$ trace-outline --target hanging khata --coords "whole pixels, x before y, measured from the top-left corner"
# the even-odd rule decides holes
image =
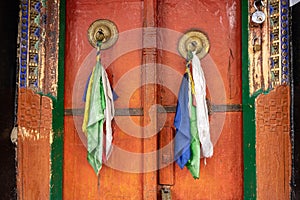
[[[111,122],[114,116],[114,111],[113,96],[110,84],[105,70],[101,64],[100,59],[100,52],[101,42],[97,42],[97,50],[96,65],[93,70],[89,78],[86,91],[85,98],[85,108],[82,129],[87,137],[87,157],[88,161],[91,165],[97,175],[98,175],[103,163],[103,157],[108,159],[112,150],[112,131]],[[104,123],[105,121],[106,139],[103,138]],[[105,140],[105,148],[103,154],[103,144]]]
[[[206,86],[204,74],[201,66],[200,61],[195,52],[188,52],[188,55],[185,73],[182,80],[178,96],[178,99],[174,123],[176,129],[175,142],[174,156],[177,163],[181,169],[186,166],[194,178],[199,178],[200,174],[200,149],[204,159],[213,156],[213,146],[210,139],[209,124],[208,111],[206,103]]]

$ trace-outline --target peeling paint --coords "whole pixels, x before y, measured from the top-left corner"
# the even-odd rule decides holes
[[[237,17],[236,16],[237,8],[236,4],[237,6],[236,2],[233,2],[233,3],[230,7],[228,3],[226,5],[226,10],[229,22],[230,29],[232,29],[236,28],[236,21]]]
[[[50,166],[50,162],[49,157],[50,153],[49,134],[42,134],[40,131],[24,127],[19,127],[18,142],[17,150],[18,166],[17,170],[18,170],[17,184],[18,192],[18,196],[20,200],[31,199],[34,197],[34,199],[49,199]]]
[[[220,23],[223,27],[223,20],[221,15],[220,18]]]
[[[53,136],[54,132],[52,130],[51,133],[49,135],[49,142],[52,146],[53,140]]]
[[[18,181],[17,186],[19,199],[32,199],[33,195],[37,199],[49,199],[49,192],[50,174],[48,179],[44,177],[50,173],[50,163],[49,159],[50,155],[51,140],[52,134],[52,111],[53,107],[51,98],[35,93],[32,89],[19,88],[18,105],[18,144],[17,148],[18,154],[17,153],[18,161]],[[40,176],[41,172],[44,176]]]
[[[42,134],[37,130],[32,130],[28,129],[25,127],[19,127],[19,137],[24,140],[25,139],[30,139],[34,141],[36,141],[47,138],[51,138],[48,136],[52,134],[45,134],[47,135]],[[49,143],[51,144],[51,140]]]
[[[266,91],[269,89],[270,81],[270,75],[269,54],[270,50],[268,40],[269,42],[269,36],[268,32],[269,30],[269,26],[267,20],[260,26],[253,25],[249,27],[248,47],[249,57],[249,76],[250,96],[260,91]],[[249,12],[249,16],[253,12],[253,8]]]

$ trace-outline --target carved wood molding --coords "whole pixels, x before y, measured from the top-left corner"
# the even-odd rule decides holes
[[[17,148],[18,164],[18,175],[17,177],[18,199],[49,199],[50,185],[50,153],[52,130],[52,100],[48,97],[37,94],[31,89],[20,88],[19,92],[18,107],[18,144]]]
[[[257,195],[258,199],[289,199],[290,191],[291,163],[290,125],[290,92],[288,86],[278,86],[268,94],[264,95],[259,95],[256,101],[256,153],[257,175]]]
[[[157,31],[157,4],[155,0],[145,0],[144,3],[143,28],[144,26],[143,34],[143,63],[141,79],[142,79],[142,84],[151,83],[155,83],[157,70],[156,71],[157,55],[156,45]],[[150,117],[148,113],[151,106],[157,103],[157,91],[156,86],[148,84],[143,87],[142,92],[142,102],[144,110],[143,124],[151,124],[151,128],[144,130],[143,135],[152,134],[148,132],[156,132],[156,127],[157,121],[156,117]],[[155,170],[154,172],[143,173],[143,199],[148,200],[157,198],[157,173]],[[157,135],[152,137],[143,139],[143,152],[151,152],[156,151],[157,147]],[[143,167],[145,171],[149,168],[157,167],[157,162],[156,158],[150,159],[143,158]],[[147,44],[149,46],[150,43],[152,48],[144,48]],[[154,97],[151,99],[148,97]]]

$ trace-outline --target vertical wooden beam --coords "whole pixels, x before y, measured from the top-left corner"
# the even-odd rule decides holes
[[[47,20],[45,34],[46,34],[45,41],[45,53],[44,57],[45,61],[45,65],[44,74],[45,72],[44,81],[43,92],[46,94],[51,94],[51,95],[56,97],[57,95],[58,71],[58,51],[59,45],[58,47],[59,35],[59,21],[60,17],[59,14],[59,10],[60,0],[48,0],[47,3],[47,11],[46,16],[47,14]]]
[[[257,199],[289,199],[290,195],[290,184],[289,186],[291,175],[291,154],[290,131],[290,90],[288,86],[278,86],[268,94],[262,94],[257,97],[256,102],[256,143],[257,183]]]
[[[30,89],[19,88],[18,115],[18,146],[17,150],[18,162],[18,175],[17,179],[18,199],[22,200],[31,199],[49,199],[50,184],[49,186],[50,178],[50,161],[49,157],[50,153],[50,138],[52,126],[51,127],[52,111],[52,101],[50,98],[36,94]]]
[[[249,23],[249,38],[248,42],[249,62],[249,75],[250,95],[255,95],[257,92],[258,94],[262,91],[267,91],[270,87],[271,81],[271,77],[269,60],[270,50],[269,45],[270,47],[269,39],[270,41],[269,34],[269,19],[268,21],[269,16],[267,15],[269,7],[268,3],[265,3],[265,6],[259,6],[258,2],[257,5],[259,9],[266,14],[266,20],[261,24],[257,24],[251,21],[251,17],[254,12],[256,12],[254,5],[255,0],[250,0],[249,3],[248,14],[250,18]]]
[[[241,0],[242,28],[242,85],[243,89],[242,93],[243,111],[243,143],[244,165],[244,199],[256,199],[256,156],[255,141],[256,143],[255,136],[255,111],[254,104],[255,96],[250,96],[249,79],[249,62],[248,45],[249,23],[248,18],[249,20],[248,13],[248,0]]]
[[[155,105],[157,102],[156,84],[148,84],[151,83],[156,83],[156,69],[157,53],[156,44],[157,32],[156,34],[157,20],[156,18],[157,14],[157,4],[155,0],[144,0],[143,29],[143,58],[142,77],[142,81],[141,85],[143,86],[142,93],[142,101],[144,112],[143,122],[142,123],[145,128],[143,132],[144,139],[143,140],[143,151],[144,155],[148,152],[152,152],[157,150],[156,121],[156,112],[152,113],[149,112],[152,105]],[[157,165],[157,156],[153,156],[150,160],[148,156],[143,156],[143,167],[144,171],[143,180],[143,200],[152,200],[157,199],[157,171],[147,171],[150,169],[156,169]],[[144,48],[147,46],[149,48]]]
[[[63,199],[63,180],[62,182],[63,176],[63,141],[64,119],[64,61],[65,57],[64,53],[65,45],[65,16],[66,0],[60,0],[56,2],[60,3],[59,4],[59,16],[57,20],[59,21],[59,31],[56,33],[59,38],[58,50],[57,48],[58,53],[57,60],[58,65],[57,78],[57,98],[53,99],[53,116],[52,121],[53,133],[51,147],[51,164],[50,195],[50,199],[53,200],[59,199]],[[53,0],[54,4],[55,0]]]
[[[59,12],[60,5],[64,9],[64,0],[51,0],[47,1],[41,0],[28,0],[26,1],[20,1],[20,19],[19,36],[20,46],[19,61],[20,65],[19,78],[19,93],[18,102],[19,106],[18,113],[18,123],[19,127],[18,144],[18,194],[20,199],[62,199],[62,150],[63,110],[63,84],[64,76],[63,72],[64,64],[63,46],[64,42],[64,12]],[[60,53],[59,62],[60,73],[58,78],[58,52]],[[59,35],[59,18],[63,24],[60,28],[62,34]],[[60,36],[60,48],[58,50],[58,36]],[[41,94],[47,94],[47,96],[39,95]],[[59,84],[60,88],[56,89]],[[39,92],[39,94],[34,93]]]

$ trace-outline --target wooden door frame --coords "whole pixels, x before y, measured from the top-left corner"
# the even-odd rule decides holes
[[[49,104],[47,108],[47,114],[52,113],[52,120],[43,127],[46,131],[45,135],[49,137],[50,143],[47,140],[47,149],[51,145],[50,165],[48,160],[49,152],[45,153],[47,158],[38,163],[38,164],[50,171],[50,184],[46,190],[50,192],[50,199],[62,199],[63,189],[63,153],[64,131],[64,72],[65,46],[66,0],[61,0],[57,1],[51,0],[47,1],[47,6],[42,5],[43,9],[40,13],[38,5],[34,13],[38,12],[43,20],[41,24],[28,23],[28,12],[37,1],[25,0],[21,2],[19,36],[20,52],[25,52],[30,51],[33,45],[30,42],[42,42],[41,49],[35,49],[33,54],[37,54],[41,55],[42,62],[35,63],[31,63],[28,54],[19,56],[20,78],[18,82],[19,89],[25,90],[35,95],[36,99],[46,99]],[[251,8],[253,12],[253,4],[248,4],[255,0],[241,0],[241,21],[242,49],[241,53],[242,57],[242,92],[243,114],[243,139],[244,191],[244,199],[256,199],[258,186],[257,181],[258,177],[257,172],[257,156],[260,152],[255,149],[257,144],[256,137],[258,132],[255,121],[257,112],[255,105],[258,95],[265,92],[259,91],[250,96],[250,73],[249,69],[252,59],[248,58],[254,53],[249,51],[249,39],[251,32],[250,20]],[[39,86],[33,84],[29,87],[24,83],[28,77],[30,68],[38,71],[43,75],[42,79],[46,77],[47,84]],[[151,7],[150,12],[146,12],[144,18],[151,24],[145,24],[146,27],[154,25],[156,19],[155,0],[146,0],[144,3],[145,9],[148,11],[147,6]],[[33,34],[27,30],[33,24],[33,30],[37,27],[44,31],[45,35],[29,37],[26,33]],[[22,117],[28,121],[32,120],[36,122],[42,119],[43,115],[38,119],[31,119],[33,113],[21,115],[19,111],[18,115],[19,119]],[[154,140],[145,145],[145,150],[151,150],[153,144],[158,145]],[[147,60],[151,61],[153,55],[145,49],[148,55],[142,63],[148,63]],[[19,102],[19,108],[27,106],[22,98],[18,98]],[[287,0],[279,0],[280,5],[287,6]],[[144,92],[154,92],[156,91],[149,87]],[[289,55],[283,56],[286,64]],[[40,158],[33,156],[32,163]],[[32,143],[41,145],[37,139]],[[22,149],[22,143],[20,140],[18,148]],[[268,59],[268,52],[264,55],[265,60]],[[34,103],[29,101],[27,102],[30,107]],[[285,49],[288,48],[288,44],[285,40]],[[44,108],[40,107],[35,109],[40,111]],[[18,169],[19,176],[23,169]],[[287,9],[285,7],[285,16],[288,20],[286,13]],[[24,128],[19,124],[20,131]],[[28,41],[28,37],[30,40],[34,37],[34,41]],[[152,188],[154,182],[149,182]],[[266,40],[265,44],[269,44],[270,41]],[[290,159],[286,155],[283,159]],[[148,103],[143,105],[145,107],[149,106]],[[290,25],[285,23],[285,28]],[[42,0],[38,3],[46,3]],[[29,79],[36,81],[34,77]],[[45,23],[46,16],[48,23]],[[57,37],[59,42],[57,47]],[[51,89],[56,91],[51,93]],[[288,40],[288,35],[287,38],[280,38]],[[56,25],[59,24],[59,29]],[[28,64],[35,64],[30,66]],[[39,193],[39,191],[34,192]]]
[[[291,71],[291,134],[293,150],[292,173],[291,185],[292,189],[291,194],[291,199],[296,200],[300,198],[300,175],[299,177],[300,161],[299,157],[300,153],[300,138],[299,131],[300,127],[299,123],[296,123],[299,119],[300,114],[299,109],[300,104],[299,97],[300,92],[299,83],[300,76],[299,73],[299,68],[295,67],[300,65],[300,61],[298,57],[300,50],[299,36],[300,30],[299,26],[300,18],[298,13],[300,10],[300,2],[291,7],[291,31],[292,43],[291,62],[292,66]]]
[[[50,191],[50,199],[63,199],[63,170],[64,138],[64,78],[65,72],[64,74],[65,60],[65,33],[66,23],[65,25],[66,17],[66,0],[59,0],[59,32],[57,33],[59,38],[58,51],[58,81],[57,98],[53,102],[53,120],[52,118],[53,135],[51,147],[51,168]]]
[[[241,15],[242,49],[242,53],[241,51],[242,59],[242,96],[243,118],[243,152],[244,164],[243,162],[244,170],[244,199],[256,199],[256,152],[255,146],[256,142],[255,138],[256,134],[255,129],[255,100],[256,96],[250,96],[249,77],[249,57],[248,46],[249,24],[249,18],[248,13],[249,7],[248,0],[241,0]]]

